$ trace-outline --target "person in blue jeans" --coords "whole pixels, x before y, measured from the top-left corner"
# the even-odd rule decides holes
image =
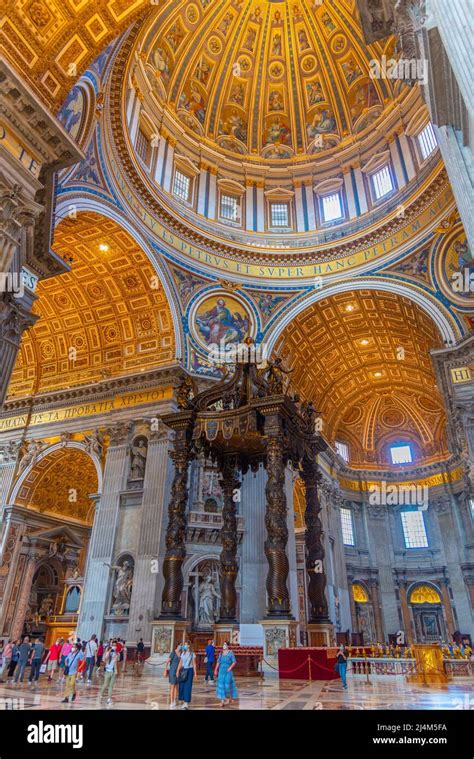
[[[215,648],[212,639],[209,639],[205,651],[206,669],[205,682],[208,683],[211,681],[214,681],[214,672],[215,652]]]
[[[45,648],[42,638],[39,638],[34,641],[32,647],[30,676],[29,674],[28,683],[30,688],[34,683],[38,682],[40,671],[42,659],[44,654]]]
[[[15,684],[18,684],[18,682],[23,683],[24,675],[25,671],[31,652],[32,648],[29,641],[29,636],[24,636],[22,643],[18,647],[19,652],[19,656],[18,663],[15,674],[14,679]]]
[[[347,652],[345,647],[342,643],[338,649],[337,658],[337,664],[338,672],[341,678],[343,687],[345,689],[347,689],[347,682],[346,678],[347,666]]]

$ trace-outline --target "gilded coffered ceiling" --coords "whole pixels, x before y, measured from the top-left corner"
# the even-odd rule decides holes
[[[9,390],[10,398],[93,382],[101,379],[127,374],[173,362],[175,353],[174,333],[170,310],[164,291],[147,257],[127,232],[114,222],[93,213],[82,213],[74,220],[63,220],[56,229],[54,247],[56,253],[67,260],[72,256],[71,271],[62,275],[39,283],[35,311],[40,317],[34,326],[24,334]]]
[[[92,524],[94,512],[94,502],[89,496],[97,492],[98,485],[96,469],[91,458],[82,451],[70,449],[60,449],[53,452],[38,462],[27,475],[21,486],[15,503],[40,511],[79,520],[87,524]]]
[[[55,112],[80,75],[101,51],[139,16],[143,17],[155,11],[155,6],[146,0],[59,0],[8,0],[3,5],[0,20],[0,50],[22,74],[26,80],[51,107]]]
[[[418,306],[394,293],[360,290],[339,294],[313,304],[293,320],[281,336],[276,349],[292,372],[292,384],[302,397],[312,399],[323,420],[323,434],[333,443],[336,439],[349,444],[352,466],[388,463],[388,444],[398,440],[403,431],[404,440],[413,441],[418,459],[433,460],[447,455],[445,432],[445,415],[440,395],[436,387],[430,354],[431,348],[440,347],[440,337],[432,320]]]
[[[370,60],[379,57],[384,50],[380,45],[368,46],[364,43],[354,0],[333,0],[323,3],[307,0],[296,2],[267,2],[260,0],[194,1],[162,3],[156,17],[144,32],[138,48],[154,93],[168,113],[173,112],[185,129],[214,146],[234,154],[256,155],[270,159],[287,159],[300,154],[313,154],[348,141],[375,122],[394,93],[389,81],[369,78]],[[387,49],[393,50],[393,39]]]

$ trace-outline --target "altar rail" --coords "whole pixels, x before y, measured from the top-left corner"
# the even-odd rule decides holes
[[[245,647],[236,645],[232,645],[232,651],[236,658],[236,664],[234,671],[236,675],[253,677],[259,677],[263,676],[262,669],[263,651],[263,647],[251,646]],[[203,673],[206,669],[206,665],[204,661],[205,655],[205,650],[196,650],[196,662],[198,671]],[[223,649],[216,648],[215,656],[216,660]]]
[[[415,660],[412,658],[366,657],[352,657],[348,659],[349,666],[349,670],[353,676],[380,675],[388,675],[402,676],[415,673]],[[443,663],[446,673],[453,677],[472,677],[474,668],[472,660],[462,659],[444,659]]]

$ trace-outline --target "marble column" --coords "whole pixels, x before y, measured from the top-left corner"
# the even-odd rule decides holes
[[[329,624],[328,608],[326,596],[326,577],[324,567],[325,552],[322,541],[322,525],[320,517],[321,509],[317,488],[320,477],[315,460],[304,459],[301,475],[305,485],[305,499],[306,503],[305,516],[305,540],[306,570],[308,578],[308,597],[309,605],[308,624]]]
[[[306,203],[308,218],[308,231],[314,231],[317,227],[315,210],[314,195],[312,181],[308,181],[303,184],[302,190],[306,199]]]
[[[207,218],[214,219],[216,218],[217,194],[217,170],[212,167],[209,171],[209,194],[208,199]]]
[[[366,189],[362,172],[360,167],[354,167],[354,176],[357,192],[357,196],[359,205],[360,215],[367,213],[368,209]]]
[[[265,581],[267,566],[264,549],[265,533],[265,488],[267,477],[265,469],[261,465],[256,473],[248,472],[243,479],[241,489],[241,512],[244,517],[244,532],[242,544],[241,588],[240,619],[241,623],[248,624],[256,624],[263,618],[266,606]]]
[[[389,140],[389,148],[391,156],[392,163],[394,170],[397,182],[398,188],[401,189],[406,185],[407,181],[404,174],[397,142],[396,136],[394,134]]]
[[[12,626],[10,634],[11,639],[19,639],[23,630],[33,578],[36,570],[38,556],[34,550],[28,554],[26,566],[24,570],[19,589],[19,594]]]
[[[85,573],[84,592],[78,624],[78,635],[82,638],[88,638],[94,633],[100,636],[104,626],[104,617],[109,611],[112,577],[111,571],[106,564],[112,564],[114,559],[115,539],[119,516],[120,500],[120,493],[125,489],[129,466],[128,438],[130,426],[128,422],[117,425],[110,430],[110,441],[106,456],[103,481],[103,489],[97,504],[91,536]]]
[[[411,151],[409,141],[405,133],[400,133],[398,136],[399,143],[407,173],[408,182],[416,177],[416,170]]]
[[[186,437],[186,431],[181,429],[176,431],[175,446],[170,455],[174,466],[174,473],[168,512],[168,524],[166,534],[166,551],[163,566],[164,585],[162,594],[160,619],[182,620],[181,598],[184,581],[182,567],[186,554],[186,546],[185,539],[187,522],[186,511],[188,500],[188,480],[189,468],[191,460],[190,445]]]
[[[266,583],[267,595],[267,611],[265,615],[267,619],[277,618],[292,619],[289,593],[287,583],[289,571],[289,565],[287,553],[288,534],[287,517],[287,508],[285,490],[285,465],[283,453],[283,438],[281,434],[273,432],[268,436],[267,445],[267,470],[268,478],[265,491],[267,504],[266,508],[265,523],[267,530],[267,538],[265,542],[265,553],[269,567]]]
[[[352,181],[352,174],[350,168],[345,171],[343,176],[344,182],[345,193],[349,215],[350,219],[356,218],[358,214],[355,201],[354,192]]]
[[[162,177],[164,156],[166,145],[166,140],[161,134],[159,137],[158,144],[156,150],[156,157],[153,172],[153,178],[155,182],[160,186]]]
[[[265,231],[265,205],[264,186],[264,182],[257,182],[256,186],[257,190],[257,202],[256,221],[256,225],[257,231]]]
[[[293,616],[299,621],[300,617],[299,612],[298,583],[297,558],[295,527],[294,494],[294,485],[298,476],[297,472],[288,465],[285,470],[285,488],[287,507],[287,515],[288,537],[287,552],[289,564],[289,574],[288,581],[290,596],[290,607],[293,612]]]
[[[410,645],[414,642],[413,637],[413,633],[412,628],[410,611],[408,606],[407,591],[406,584],[403,582],[399,582],[399,589],[400,603],[406,641],[407,644]]]
[[[156,594],[159,572],[158,560],[164,509],[167,492],[166,486],[170,462],[168,451],[170,431],[160,423],[158,430],[151,432],[148,441],[148,450],[144,480],[137,556],[136,556],[127,640],[134,641],[141,637],[148,642],[151,638],[151,620],[154,616]]]
[[[236,609],[237,605],[236,582],[239,566],[237,555],[238,540],[237,531],[237,519],[236,500],[239,496],[240,483],[238,469],[238,463],[235,456],[226,456],[221,464],[221,473],[220,482],[223,494],[222,525],[220,534],[222,546],[220,557],[220,590],[221,594],[219,623],[236,623]]]
[[[134,146],[139,126],[139,119],[141,107],[141,103],[139,98],[135,90],[132,97],[131,97],[127,111],[128,123],[130,139],[131,142]]]
[[[379,594],[378,581],[372,578],[369,582],[372,606],[374,614],[376,638],[378,642],[383,642],[385,639],[384,629],[382,617],[380,599]]]
[[[254,231],[254,223],[256,227],[256,222],[254,218],[254,183],[249,181],[246,185],[245,204],[245,229],[249,231]]]
[[[454,618],[452,604],[449,592],[449,585],[446,578],[442,578],[439,582],[442,596],[444,612],[446,620],[448,639],[451,643],[453,639],[453,635],[456,630],[456,626]]]
[[[172,192],[172,178],[173,174],[174,152],[176,142],[173,138],[169,137],[167,141],[167,149],[165,152],[163,174],[163,180],[162,185],[164,190],[168,192]]]
[[[21,442],[17,441],[11,441],[0,446],[0,509],[7,505],[15,474],[19,454],[21,447]],[[0,519],[3,517],[0,510]]]
[[[1,369],[0,378],[0,407],[3,403],[7,393],[9,383],[17,357],[23,332],[34,324],[39,317],[31,313],[30,309],[36,297],[27,290],[24,297],[16,299],[12,293],[0,293],[0,365]]]
[[[294,182],[295,192],[295,203],[296,225],[298,232],[305,232],[305,220],[303,202],[303,193],[305,190],[304,186],[302,186],[301,182]]]
[[[197,212],[202,215],[205,215],[208,172],[207,167],[201,165],[198,181],[197,208]]]
[[[354,633],[359,633],[358,624],[356,608],[354,599],[353,588],[354,577],[348,575],[349,596],[349,600],[351,617],[351,631]]]

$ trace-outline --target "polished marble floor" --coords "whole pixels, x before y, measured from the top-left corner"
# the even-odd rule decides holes
[[[407,684],[400,678],[388,676],[373,676],[368,683],[364,677],[348,677],[348,690],[344,691],[340,681],[319,681],[310,683],[302,681],[279,681],[277,675],[267,673],[264,678],[237,678],[239,701],[224,708],[231,710],[355,710],[474,709],[474,679],[460,678],[444,688],[429,688]],[[45,676],[41,676],[37,688],[29,688],[26,682],[22,685],[16,686],[5,684],[0,686],[0,708],[41,709],[115,709],[168,710],[168,680],[161,674],[149,674],[146,670],[138,672],[133,669],[118,676],[114,689],[112,705],[107,706],[105,698],[100,701],[98,694],[103,675],[96,675],[92,686],[78,682],[76,701],[72,704],[61,704],[63,686],[57,683],[48,684]],[[192,709],[221,710],[213,685],[207,685],[200,676],[193,687]]]

